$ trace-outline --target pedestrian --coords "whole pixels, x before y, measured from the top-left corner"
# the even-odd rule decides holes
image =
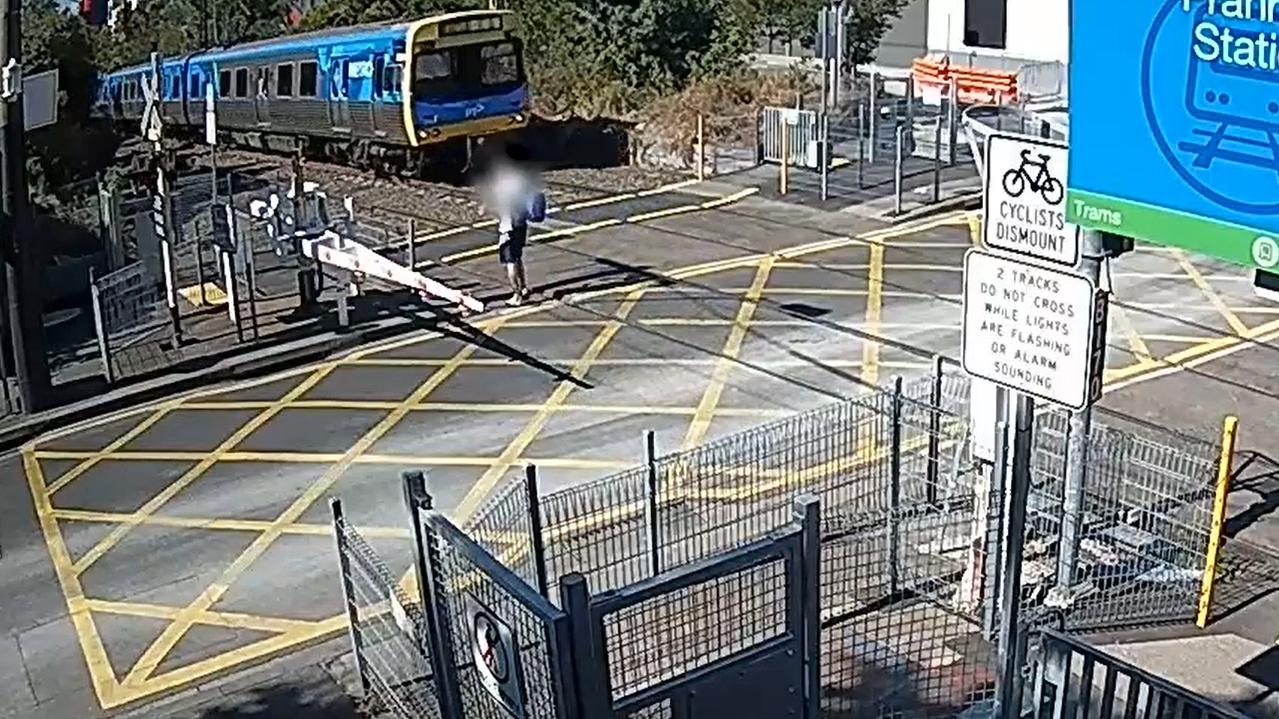
[[[502,153],[493,158],[491,166],[486,168],[486,176],[481,185],[484,207],[494,215],[498,223],[498,253],[512,290],[510,305],[521,305],[530,293],[527,283],[523,254],[527,242],[529,221],[541,221],[540,213],[544,211],[544,200],[527,165],[528,150],[516,142],[506,146]]]

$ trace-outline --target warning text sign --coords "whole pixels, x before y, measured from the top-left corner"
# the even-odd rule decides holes
[[[1028,394],[1077,409],[1086,406],[1094,394],[1090,379],[1096,367],[1093,358],[1094,313],[1098,303],[1096,287],[1084,277],[971,249],[965,256],[962,364],[968,373]]]

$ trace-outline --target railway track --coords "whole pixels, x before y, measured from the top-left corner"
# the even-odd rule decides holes
[[[406,232],[411,219],[419,232],[432,232],[473,223],[483,218],[475,189],[464,184],[400,177],[389,177],[328,162],[308,160],[304,168],[305,179],[318,183],[331,198],[352,197],[359,221],[376,225],[396,234]],[[554,206],[645,189],[684,179],[684,175],[673,171],[624,166],[599,169],[561,169],[544,172],[541,179],[547,189],[548,203]],[[219,151],[218,168],[257,177],[284,187],[292,174],[292,162],[288,157],[235,149]],[[184,151],[184,159],[192,166],[207,171],[209,155],[203,148]]]

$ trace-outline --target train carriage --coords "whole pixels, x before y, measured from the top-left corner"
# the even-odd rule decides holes
[[[293,35],[164,59],[160,69],[160,110],[166,123],[194,134],[202,133],[206,86],[213,83],[219,133],[235,144],[264,149],[288,149],[301,137],[309,150],[361,166],[398,164],[415,171],[426,157],[448,153],[474,137],[515,130],[527,124],[528,94],[521,44],[514,34],[514,16],[508,11],[466,11],[413,21],[380,23]],[[117,121],[137,121],[146,109],[143,84],[150,71],[149,66],[133,66],[100,77],[96,108],[99,115]]]

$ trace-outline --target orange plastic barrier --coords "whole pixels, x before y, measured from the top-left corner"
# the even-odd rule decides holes
[[[1017,101],[1018,92],[1016,72],[970,67],[953,66],[945,57],[939,60],[931,60],[927,58],[918,58],[912,62],[912,76],[921,96],[927,99],[943,96],[947,93],[952,77],[956,85],[956,92],[959,102],[969,104],[1011,104]]]

